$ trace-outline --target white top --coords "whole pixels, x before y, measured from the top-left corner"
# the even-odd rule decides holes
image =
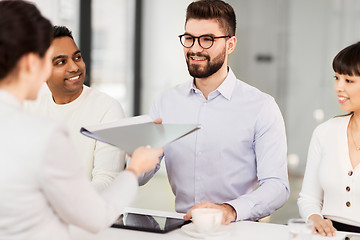
[[[350,116],[344,117],[335,117],[320,125],[314,131],[310,144],[307,163],[302,188],[298,202],[301,217],[307,218],[314,213],[336,221],[351,225],[360,226],[360,173],[359,164],[354,170],[350,162],[347,134],[347,128],[350,120]]]
[[[102,192],[102,197],[92,188],[82,168],[81,163],[75,156],[75,150],[70,143],[68,132],[61,126],[45,119],[31,115],[23,111],[19,102],[7,92],[0,90],[0,130],[1,134],[0,145],[0,239],[32,239],[41,240],[56,239],[63,240],[70,239],[68,231],[68,224],[72,224],[92,232],[97,232],[111,225],[126,205],[128,205],[135,195],[138,187],[137,179],[133,173],[126,171],[121,172],[111,185]]]
[[[103,93],[91,88],[84,86],[81,95],[75,100],[67,104],[56,104],[53,100],[52,95],[50,91],[45,91],[39,96],[37,101],[26,102],[25,107],[32,113],[65,123],[69,129],[70,133],[70,137],[76,148],[78,156],[80,156],[84,166],[87,177],[91,180],[94,187],[100,191],[110,184],[118,173],[124,169],[125,159],[125,154],[117,148],[101,142],[88,138],[80,133],[80,128],[86,126],[102,123],[116,121],[124,117],[124,113],[120,104],[114,99]]]

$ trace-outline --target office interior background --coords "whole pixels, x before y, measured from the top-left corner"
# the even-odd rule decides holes
[[[281,109],[286,124],[288,147],[288,164],[291,193],[290,199],[282,208],[272,215],[262,220],[277,223],[286,223],[288,218],[299,216],[296,200],[300,190],[306,163],[307,151],[312,132],[317,125],[336,115],[342,114],[333,87],[332,60],[336,53],[345,47],[360,40],[360,1],[356,0],[225,0],[234,7],[237,17],[237,48],[230,56],[229,64],[238,78],[273,96]],[[183,82],[190,80],[178,35],[183,33],[186,7],[192,0],[32,0],[54,25],[65,25],[70,28],[87,64],[88,78],[86,84],[105,92],[117,99],[123,106],[128,116],[148,114],[152,101],[166,89]],[[174,197],[168,183],[164,163],[161,169],[149,183],[141,187],[132,207],[143,208],[166,211],[174,211]]]

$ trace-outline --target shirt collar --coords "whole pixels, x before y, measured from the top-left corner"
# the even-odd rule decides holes
[[[230,67],[228,67],[228,72],[227,76],[223,82],[217,89],[220,93],[222,95],[227,99],[230,100],[236,83],[236,78]]]
[[[49,93],[48,97],[50,98],[50,103],[51,101],[52,105],[60,108],[64,108],[71,105],[73,106],[78,104],[78,102],[82,102],[81,98],[82,99],[85,98],[85,97],[87,94],[89,87],[88,87],[85,85],[83,85],[83,88],[81,93],[77,98],[72,101],[68,103],[62,104],[57,104],[54,99],[50,90],[49,88]]]
[[[228,67],[228,72],[227,76],[223,82],[215,91],[217,91],[224,97],[229,100],[230,100],[236,83],[236,77],[232,71],[230,67]],[[193,79],[189,84],[188,88],[189,94],[194,93],[196,93],[196,91],[200,91],[195,85],[194,81],[194,77]]]

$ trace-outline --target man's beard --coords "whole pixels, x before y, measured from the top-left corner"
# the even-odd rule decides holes
[[[188,70],[190,75],[195,78],[206,78],[212,75],[218,71],[223,65],[225,60],[225,48],[224,51],[217,56],[211,61],[210,62],[210,57],[207,55],[200,54],[196,54],[189,52],[187,54],[186,63],[187,61]],[[191,64],[190,65],[189,60],[192,56],[205,57],[207,61],[207,62],[206,66],[201,66],[197,64]]]

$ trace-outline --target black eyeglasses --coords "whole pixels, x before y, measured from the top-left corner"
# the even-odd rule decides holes
[[[219,36],[215,37],[210,35],[202,35],[198,37],[193,36],[189,34],[183,34],[178,36],[180,39],[181,44],[186,48],[190,48],[194,45],[195,41],[195,39],[198,39],[198,42],[201,47],[205,49],[208,49],[212,47],[214,43],[215,39],[222,38],[229,38],[232,36]]]

